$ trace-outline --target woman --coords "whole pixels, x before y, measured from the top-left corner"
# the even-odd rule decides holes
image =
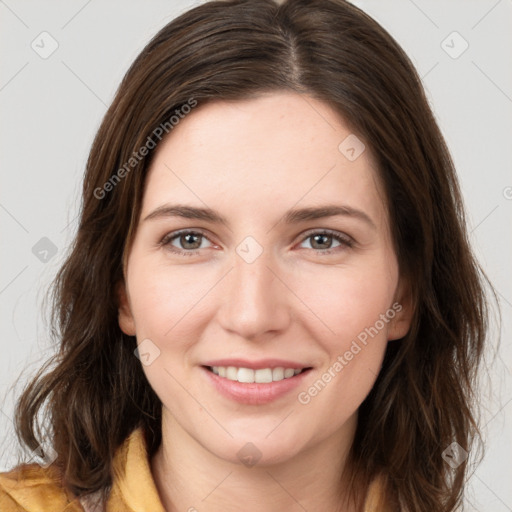
[[[94,141],[87,165],[80,222],[73,250],[56,279],[54,312],[60,333],[60,350],[54,368],[41,371],[18,400],[16,422],[19,440],[35,452],[47,445],[43,466],[25,465],[0,476],[0,510],[213,511],[223,510],[452,511],[460,504],[469,452],[478,430],[474,417],[473,387],[485,340],[486,304],[481,273],[468,244],[461,198],[453,164],[411,62],[390,35],[359,9],[341,0],[289,0],[280,5],[268,0],[205,2],[166,25],[145,48],[128,71]],[[47,411],[46,421],[37,422],[40,411]]]

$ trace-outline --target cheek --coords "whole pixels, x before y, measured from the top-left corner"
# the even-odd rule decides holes
[[[153,338],[163,345],[167,339],[175,338],[175,333],[181,329],[189,327],[191,317],[197,323],[202,308],[201,303],[205,295],[211,287],[207,280],[198,278],[198,271],[184,265],[172,267],[156,264],[148,259],[147,264],[142,260],[139,265],[134,266],[129,277],[131,285],[130,289],[132,309],[137,327],[137,336]]]
[[[336,422],[342,422],[355,412],[372,388],[380,370],[388,339],[388,330],[396,311],[392,308],[395,285],[395,276],[392,269],[385,265],[373,265],[360,270],[344,268],[334,268],[315,275],[315,279],[305,279],[300,282],[298,296],[307,297],[307,305],[316,314],[308,322],[308,329],[314,339],[321,345],[326,356],[313,382],[308,383],[308,387],[301,390],[298,399],[300,403],[314,409],[315,415],[322,416],[321,411],[329,410]]]
[[[152,388],[164,403],[170,406],[185,408],[190,398],[179,383],[186,381],[189,355],[201,333],[207,320],[204,314],[208,291],[213,286],[206,277],[202,279],[198,278],[198,271],[184,265],[173,267],[142,257],[131,265],[129,276],[132,312],[135,319],[137,340],[139,344],[146,343],[146,338],[151,341],[149,353],[156,355],[149,364],[143,364],[143,370]],[[172,395],[172,404],[168,400]]]
[[[344,350],[347,345],[368,327],[372,326],[391,308],[397,279],[394,270],[387,265],[375,264],[358,268],[326,267],[319,272],[294,277],[294,288],[312,313],[303,317],[309,317],[308,326],[317,333],[316,339],[323,340],[330,352]],[[380,337],[386,338],[389,322],[377,323]]]

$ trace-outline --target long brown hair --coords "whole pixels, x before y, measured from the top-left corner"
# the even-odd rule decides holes
[[[123,279],[123,261],[130,248],[140,211],[145,178],[154,150],[141,156],[140,148],[160,141],[158,134],[172,136],[171,117],[196,102],[246,99],[264,92],[287,90],[309,95],[331,106],[374,153],[385,188],[394,243],[402,276],[410,282],[415,312],[410,331],[403,339],[389,343],[379,379],[359,410],[359,423],[351,454],[351,466],[365,484],[383,472],[391,491],[402,510],[449,512],[460,503],[468,461],[451,468],[442,457],[443,451],[455,442],[468,452],[478,431],[474,406],[474,385],[487,331],[487,305],[484,287],[485,278],[469,247],[460,191],[451,157],[430,109],[420,79],[407,55],[387,32],[361,10],[342,0],[288,0],[279,5],[270,0],[209,1],[184,13],[164,27],[147,45],[127,72],[95,138],[87,164],[78,231],[69,256],[57,276],[53,290],[54,331],[59,341],[58,359],[52,368],[43,368],[20,397],[15,411],[18,439],[33,451],[42,443],[38,412],[46,411],[46,423],[53,431],[53,445],[66,483],[76,494],[107,488],[111,482],[113,453],[135,428],[144,426],[151,455],[161,442],[161,403],[151,388],[134,353],[136,338],[125,335],[119,328],[116,288]]]

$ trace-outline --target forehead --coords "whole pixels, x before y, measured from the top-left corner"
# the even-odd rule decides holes
[[[291,93],[270,93],[251,99],[226,102],[218,101],[199,106],[181,120],[160,144],[148,174],[142,214],[167,202],[179,201],[219,209],[239,215],[244,212],[261,211],[278,213],[297,205],[302,207],[327,203],[337,203],[356,208],[362,208],[378,222],[386,217],[384,197],[370,149],[359,140],[340,116],[326,104],[308,96]]]

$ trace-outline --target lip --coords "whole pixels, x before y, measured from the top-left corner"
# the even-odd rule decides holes
[[[270,368],[272,369],[278,367],[298,369],[311,368],[311,365],[289,360],[275,359],[264,359],[253,361],[255,360],[250,361],[239,358],[227,358],[225,359],[212,360],[202,363],[202,365],[211,367],[216,366],[226,366],[224,367],[233,366],[238,368],[242,367],[257,370],[257,369]]]
[[[242,383],[218,376],[208,369],[206,366],[238,366],[256,369],[283,366],[281,363],[269,366],[268,360],[261,366],[261,361],[257,363],[252,362],[252,366],[244,366],[248,362],[233,364],[220,364],[220,361],[213,365],[208,364],[199,368],[208,380],[220,394],[229,399],[242,404],[253,405],[261,405],[269,403],[282,397],[290,392],[299,386],[312,369],[311,367],[299,374],[276,382],[266,383]],[[293,369],[294,365],[285,366]],[[298,366],[294,366],[297,368],[305,368]]]

